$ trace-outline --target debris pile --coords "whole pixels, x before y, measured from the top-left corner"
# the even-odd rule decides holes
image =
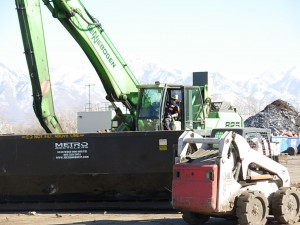
[[[300,130],[300,113],[292,106],[288,103],[282,100],[278,99],[265,107],[262,111],[253,116],[249,117],[244,123],[245,127],[249,127],[270,128],[273,133],[277,134],[288,131],[297,135],[299,134]]]

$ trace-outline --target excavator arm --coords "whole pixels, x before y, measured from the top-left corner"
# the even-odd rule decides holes
[[[94,67],[107,93],[107,98],[114,106],[121,123],[126,124],[124,129],[135,129],[132,122],[135,115],[138,101],[138,82],[133,74],[110,40],[97,20],[90,15],[83,5],[80,0],[42,0],[50,11],[55,19],[56,17],[77,42],[85,53]],[[44,129],[49,133],[61,133],[62,129],[55,115],[51,87],[44,36],[42,20],[39,0],[15,0],[18,13],[23,42],[32,85],[34,111]],[[129,111],[130,115],[125,114],[116,106],[115,102],[122,102]]]
[[[31,81],[33,96],[33,105],[34,111],[40,123],[47,133],[63,133],[62,129],[55,115],[53,101],[47,57],[44,39],[44,35],[40,9],[39,0],[17,0],[15,1],[19,19],[24,48]]]
[[[44,3],[51,12],[54,18],[57,18],[73,37],[81,47],[94,67],[106,91],[108,100],[112,102],[122,102],[133,116],[135,113],[138,98],[138,87],[137,89],[138,82],[133,74],[110,40],[99,22],[95,18],[91,16],[79,0],[55,0],[51,1],[47,0],[43,0]]]

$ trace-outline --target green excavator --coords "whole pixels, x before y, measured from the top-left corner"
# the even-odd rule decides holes
[[[76,133],[64,133],[54,111],[51,86],[39,0],[15,0],[16,4],[28,67],[32,85],[34,111],[47,134],[5,135],[0,135],[0,210],[84,209],[95,208],[109,209],[132,208],[171,208],[172,169],[177,155],[178,138],[184,130],[207,131],[217,127],[241,127],[243,123],[241,118],[232,106],[221,102],[211,102],[206,73],[194,73],[193,85],[174,84],[170,85],[157,82],[147,85],[140,85],[107,36],[99,22],[91,16],[79,0],[42,0],[55,19],[57,18],[79,44],[93,65],[107,93],[107,98],[115,108],[117,114],[112,120],[112,132]],[[164,130],[164,113],[166,104],[173,95],[177,95],[181,114],[177,117],[175,130]],[[123,104],[127,110],[122,110],[118,107],[119,103]]]
[[[161,84],[160,82],[150,85],[139,85],[139,83],[105,32],[101,24],[90,14],[79,0],[55,0],[51,1],[47,0],[43,0],[53,17],[59,20],[60,22],[78,43],[94,67],[103,85],[107,94],[107,98],[115,108],[116,116],[112,121],[112,130],[117,131],[150,131],[163,130],[164,109],[166,104],[171,96],[175,93],[179,96],[179,103],[181,110],[177,128],[181,130],[192,130],[197,129],[210,130],[216,127],[241,127],[243,123],[241,118],[231,105],[211,102],[211,97],[208,91],[207,76],[202,78],[195,77],[193,86],[172,84],[173,85]],[[61,133],[63,132],[54,111],[50,78],[46,50],[40,6],[40,0],[16,0],[16,4],[19,18],[22,37],[32,85],[34,110],[43,128],[49,133]],[[126,109],[125,113],[114,103],[122,102]],[[203,76],[197,73],[193,76]]]

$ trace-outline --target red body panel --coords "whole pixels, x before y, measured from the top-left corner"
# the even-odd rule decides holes
[[[216,211],[217,203],[217,188],[218,166],[214,164],[213,165],[185,164],[175,164],[173,167],[172,199],[173,208],[186,211],[197,212],[212,212]]]

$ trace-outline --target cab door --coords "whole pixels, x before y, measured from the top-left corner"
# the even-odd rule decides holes
[[[183,112],[184,119],[183,117],[184,125],[184,129],[187,130],[200,129],[204,129],[204,123],[205,121],[203,107],[203,100],[200,88],[195,86],[191,86],[189,87],[185,87],[184,92],[184,114]]]
[[[136,124],[136,129],[139,131],[154,131],[161,130],[161,124],[162,112],[161,112],[164,105],[165,88],[161,87],[153,86],[154,87],[141,88],[139,94],[139,101],[137,109]]]
[[[168,86],[166,90],[165,98],[164,107],[161,111],[165,111],[166,105],[171,100],[171,96],[177,95],[178,97],[177,103],[176,103],[179,109],[179,114],[177,118],[175,118],[173,128],[174,126],[174,130],[184,130],[184,121],[183,123],[184,118],[183,113],[184,115],[184,109],[183,111],[184,105],[184,90],[183,86]],[[162,118],[162,126],[163,128],[163,124],[164,118]]]

